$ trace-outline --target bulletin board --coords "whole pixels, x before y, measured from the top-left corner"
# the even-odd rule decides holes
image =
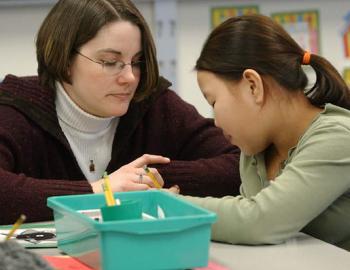
[[[344,18],[345,22],[345,26],[343,31],[342,32],[342,36],[344,48],[344,55],[346,58],[350,58],[350,11]]]
[[[254,5],[251,5],[247,6],[240,6],[220,7],[215,7],[211,8],[211,27],[214,28],[220,24],[227,19],[231,17],[244,15],[257,14],[259,13],[259,9],[258,6]]]
[[[348,68],[344,68],[343,73],[343,77],[348,86],[350,87],[350,67],[346,67]]]
[[[290,12],[274,13],[270,15],[276,22],[280,23],[293,38],[303,49],[315,54],[320,54],[320,39],[319,14],[318,10],[307,10],[303,11]]]

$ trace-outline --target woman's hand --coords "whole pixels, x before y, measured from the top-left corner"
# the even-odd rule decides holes
[[[126,191],[141,190],[146,190],[155,187],[153,181],[147,176],[145,171],[143,167],[150,164],[162,164],[169,163],[170,159],[162,156],[145,154],[128,164],[121,167],[117,170],[109,175],[112,192]],[[91,185],[94,193],[99,193],[103,192],[102,188],[103,178],[97,181],[92,183]],[[149,170],[153,173],[157,180],[160,186],[163,187],[164,181],[158,171],[154,168],[149,167]]]

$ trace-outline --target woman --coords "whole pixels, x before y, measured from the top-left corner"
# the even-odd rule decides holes
[[[209,104],[213,106],[216,125],[222,128],[227,138],[241,150],[240,171],[242,181],[240,197],[208,198],[184,197],[190,201],[218,213],[218,221],[213,227],[212,239],[231,243],[250,244],[277,244],[302,231],[338,246],[350,250],[350,113],[350,102],[349,91],[345,83],[334,67],[326,60],[320,56],[304,51],[282,27],[269,18],[261,15],[232,17],[213,30],[205,43],[196,65],[198,83]],[[310,65],[316,73],[316,81],[312,89],[306,90],[308,80],[301,65]]]
[[[149,165],[161,184],[169,187],[178,184],[186,194],[222,196],[227,193],[227,185],[237,191],[240,182],[238,172],[238,150],[225,141],[222,132],[214,126],[212,122],[200,116],[194,108],[180,99],[176,94],[168,89],[170,83],[159,77],[154,44],[148,27],[140,13],[130,1],[114,0],[60,0],[52,9],[40,27],[37,38],[38,77],[19,78],[12,75],[7,76],[0,86],[0,179],[1,183],[0,202],[0,224],[13,223],[21,213],[26,214],[29,222],[51,219],[51,212],[46,206],[46,197],[56,195],[101,192],[101,176],[105,170],[109,173],[113,191],[144,190],[155,187],[144,171],[143,166]]]

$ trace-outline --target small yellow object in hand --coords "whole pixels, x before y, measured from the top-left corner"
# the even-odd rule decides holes
[[[160,189],[161,187],[155,176],[149,169],[147,166],[148,165],[144,165],[143,169],[144,169],[147,175],[152,181],[154,185],[157,189]]]
[[[109,177],[106,171],[103,176],[104,180],[104,182],[102,186],[104,191],[106,202],[108,207],[109,206],[115,206],[116,204],[116,202],[111,189]]]

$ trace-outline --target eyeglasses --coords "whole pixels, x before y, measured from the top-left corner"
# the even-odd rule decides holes
[[[133,75],[137,75],[141,73],[141,67],[142,61],[133,61],[129,63],[125,63],[122,61],[97,61],[92,59],[78,51],[75,51],[76,53],[85,58],[97,64],[101,65],[103,70],[107,75],[111,75],[111,76],[119,74],[127,65],[130,65],[132,69]]]

